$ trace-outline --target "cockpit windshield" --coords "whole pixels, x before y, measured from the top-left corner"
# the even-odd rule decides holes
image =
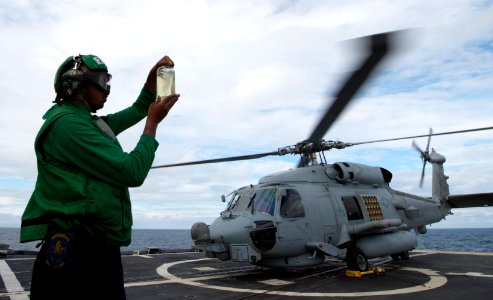
[[[275,203],[276,203],[275,198],[276,200],[276,189],[272,188],[268,189],[266,189],[258,190],[255,195],[252,203],[254,208],[254,211],[259,212],[263,212],[272,215],[274,215]]]
[[[240,193],[234,195],[232,200],[228,206],[227,211],[237,212],[246,211],[263,212],[274,216],[274,212],[276,200],[276,188],[265,188],[267,189],[251,190],[247,190],[240,194]]]
[[[245,211],[250,203],[251,199],[255,192],[254,190],[245,190],[235,195],[230,206],[228,210],[235,212]]]

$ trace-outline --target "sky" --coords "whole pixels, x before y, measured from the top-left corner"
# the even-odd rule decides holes
[[[176,89],[182,96],[159,128],[156,139],[160,142],[153,165],[158,165],[268,152],[303,141],[308,137],[331,102],[340,85],[364,55],[359,37],[391,31],[399,32],[393,52],[381,65],[327,132],[323,139],[358,142],[427,134],[431,127],[435,133],[493,126],[493,1],[460,0],[414,1],[331,1],[305,0],[211,1],[199,0],[159,1],[49,1],[5,0],[0,2],[0,96],[0,227],[19,227],[22,214],[35,185],[37,173],[33,143],[44,114],[55,97],[53,81],[57,67],[70,55],[95,54],[104,60],[113,76],[111,92],[105,107],[96,113],[104,115],[126,108],[136,99],[152,66],[166,54],[175,61]],[[296,167],[298,156],[275,156],[254,160],[150,170],[143,186],[130,189],[135,229],[188,229],[196,222],[211,223],[225,207],[220,196],[243,186],[257,183],[262,176]],[[452,194],[463,194],[493,192],[493,130],[452,135],[434,136],[430,146],[447,158],[444,166]],[[383,167],[394,173],[390,186],[394,189],[423,196],[431,196],[431,165],[427,164],[423,188],[419,187],[422,161],[411,145],[412,139],[392,142],[368,144],[324,153],[329,162],[348,161]],[[453,209],[453,214],[429,228],[458,228],[493,227],[493,208]],[[126,153],[133,150],[144,128],[144,120],[118,136]],[[424,149],[428,139],[419,137],[416,142]]]

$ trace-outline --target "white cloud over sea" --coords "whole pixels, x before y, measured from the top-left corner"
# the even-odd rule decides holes
[[[125,108],[136,98],[152,65],[166,53],[174,60],[180,99],[158,130],[159,147],[154,165],[268,152],[306,139],[328,105],[340,84],[362,56],[355,38],[383,32],[403,30],[395,53],[388,58],[327,133],[324,139],[357,142],[424,134],[432,127],[435,133],[493,126],[493,2],[460,0],[440,1],[207,1],[199,0],[169,1],[17,1],[9,0],[0,2],[0,52],[2,71],[0,75],[1,112],[0,117],[0,227],[19,227],[21,215],[34,187],[37,173],[33,142],[42,121],[41,117],[54,100],[53,80],[56,69],[67,56],[78,54],[96,54],[106,62],[113,77],[111,94],[105,107],[97,113],[103,115]],[[256,160],[152,170],[143,186],[131,189],[135,228],[189,228],[196,221],[211,222],[226,205],[220,201],[220,196],[242,186],[256,183],[261,176],[295,167],[298,157],[269,157]],[[492,192],[493,170],[493,130],[432,137],[431,146],[446,157],[445,169],[452,194]],[[328,161],[350,161],[385,167],[394,173],[392,188],[429,197],[431,191],[431,168],[427,168],[424,188],[420,190],[419,183],[422,163],[410,140],[371,144],[325,153]],[[493,208],[461,209],[431,228],[470,227],[493,227]],[[142,122],[119,136],[123,148],[130,153],[145,126]],[[422,148],[426,147],[426,137],[415,140]]]

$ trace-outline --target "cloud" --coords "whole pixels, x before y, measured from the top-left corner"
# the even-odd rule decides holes
[[[354,38],[369,34],[406,29],[395,53],[383,64],[330,129],[325,138],[356,142],[423,134],[431,127],[439,132],[491,126],[493,84],[492,7],[490,3],[464,0],[424,2],[356,1],[162,1],[27,1],[3,1],[0,5],[0,33],[2,64],[0,87],[2,95],[2,113],[0,117],[0,206],[5,217],[1,226],[20,226],[20,216],[31,193],[36,177],[36,165],[33,144],[43,114],[54,100],[53,79],[56,68],[68,55],[94,53],[104,59],[113,75],[112,92],[106,105],[98,114],[103,115],[125,108],[135,99],[152,65],[166,53],[176,62],[177,89],[183,95],[158,130],[159,149],[156,154],[155,165],[274,151],[280,147],[295,144],[308,137],[344,79],[362,57]],[[131,189],[136,228],[188,228],[197,221],[211,222],[225,206],[219,196],[242,186],[255,183],[264,175],[294,167],[298,157],[264,157],[258,160],[168,169],[152,169],[143,187]],[[491,130],[473,133],[434,137],[431,145],[448,158],[445,167],[452,193],[489,192],[493,166],[490,156],[492,145]],[[431,171],[427,170],[423,191],[418,186],[422,163],[408,140],[385,143],[370,144],[326,153],[328,161],[352,161],[386,167],[394,173],[392,188],[429,196]],[[467,223],[493,227],[490,208],[468,214],[458,212],[435,226],[462,227]],[[142,122],[120,136],[120,142],[126,151],[132,151],[144,127]],[[424,148],[426,138],[416,140]]]

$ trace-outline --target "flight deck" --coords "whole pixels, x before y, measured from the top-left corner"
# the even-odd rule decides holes
[[[393,299],[397,296],[402,299],[488,299],[493,293],[493,253],[449,252],[427,251],[411,251],[409,260],[392,260],[389,256],[369,261],[371,265],[384,269],[384,271],[357,277],[346,277],[346,264],[336,259],[327,261],[320,266],[298,270],[289,270],[262,268],[249,264],[206,258],[204,252],[186,252],[132,255],[122,255],[127,299],[269,299],[363,299]],[[10,255],[0,260],[0,299],[29,299],[30,279],[35,255]]]

